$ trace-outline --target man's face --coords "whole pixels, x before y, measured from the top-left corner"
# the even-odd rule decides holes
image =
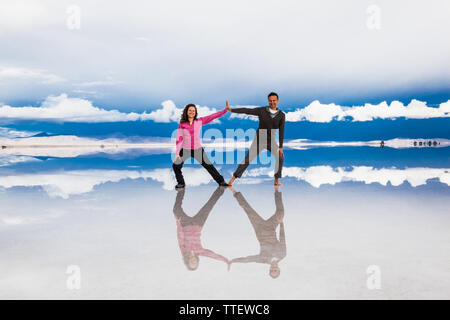
[[[272,266],[270,267],[270,271],[269,273],[272,278],[275,278],[279,277],[280,273],[280,268],[277,266]]]
[[[275,109],[277,108],[278,100],[279,99],[275,96],[269,96],[268,99],[268,103],[270,108]]]

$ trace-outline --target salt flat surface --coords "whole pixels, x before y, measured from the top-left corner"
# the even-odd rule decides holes
[[[389,159],[375,165],[342,166],[331,160],[326,166],[317,159],[309,160],[309,165],[287,165],[284,171],[283,185],[277,193],[272,185],[271,168],[266,166],[252,166],[243,178],[235,183],[233,192],[229,189],[218,192],[210,177],[198,164],[186,165],[184,170],[187,185],[181,206],[187,216],[195,216],[204,205],[213,203],[199,227],[201,246],[224,259],[200,254],[196,270],[189,270],[183,258],[174,210],[177,198],[173,174],[168,166],[155,165],[148,167],[137,165],[141,158],[128,159],[126,168],[119,160],[80,158],[64,160],[41,159],[6,162],[0,169],[0,270],[0,297],[4,299],[96,299],[317,299],[450,299],[450,218],[449,167],[444,165],[448,156],[444,152],[440,159],[426,159],[427,165],[407,167],[393,166]],[[74,265],[80,272],[80,289],[69,289]],[[374,265],[379,272],[380,289],[369,289]],[[275,279],[270,276],[270,262],[276,261],[281,273]],[[235,166],[222,165],[219,169],[227,179]],[[303,151],[288,151],[287,155],[301,162]],[[280,240],[281,224],[272,216],[277,212],[276,218],[282,217],[285,241]],[[158,155],[150,155],[141,161],[152,161]],[[233,261],[230,268],[224,260]]]

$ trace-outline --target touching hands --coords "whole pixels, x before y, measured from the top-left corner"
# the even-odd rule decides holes
[[[230,113],[231,111],[231,109],[229,104],[227,100],[226,103],[226,108]]]

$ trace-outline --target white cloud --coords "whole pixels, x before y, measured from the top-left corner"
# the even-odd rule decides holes
[[[38,133],[39,132],[21,131],[5,127],[0,127],[0,138],[10,138],[25,137],[29,137]]]
[[[55,74],[48,73],[46,70],[36,69],[32,69],[17,67],[6,67],[0,66],[0,82],[2,81],[4,82],[13,80],[30,81],[37,81],[43,84],[53,84],[63,82],[67,80]]]
[[[14,156],[10,155],[12,156],[0,156],[0,167],[5,166],[9,166],[13,164],[24,162],[36,161],[40,161],[40,160],[33,157],[27,156]]]
[[[389,105],[385,102],[376,105],[366,104],[363,106],[355,106],[349,107],[333,104],[322,104],[316,100],[303,109],[298,109],[295,111],[286,113],[286,121],[296,122],[304,120],[314,122],[329,122],[333,120],[344,120],[345,117],[349,117],[354,121],[370,121],[376,119],[390,119],[402,117],[414,119],[421,119],[441,117],[450,117],[450,99],[446,102],[441,103],[438,108],[432,107],[428,107],[425,102],[419,101],[414,99],[406,106],[398,101],[394,101]]]
[[[424,119],[442,117],[450,117],[450,100],[442,103],[437,107],[430,107],[424,102],[414,99],[413,98],[407,106],[398,101],[392,101],[390,105],[385,101],[375,105],[367,103],[362,106],[341,106],[333,103],[327,104],[323,104],[316,100],[312,102],[307,106],[303,108],[298,108],[294,111],[285,111],[286,115],[286,121],[291,122],[305,121],[326,123],[334,120],[339,121],[349,120],[354,121],[369,121],[377,119],[393,119],[402,117],[412,119]],[[236,118],[241,119],[246,119],[258,121],[258,117],[252,115],[232,113],[230,119]],[[233,108],[255,108],[258,106],[233,106]]]
[[[0,177],[0,187],[9,188],[20,186],[27,187],[33,187],[38,186],[43,188],[50,197],[61,197],[66,199],[71,195],[87,193],[93,190],[94,186],[109,182],[117,182],[126,178],[136,179],[142,176],[138,171],[116,170],[86,170],[82,171],[67,171],[36,174],[28,174],[8,176],[8,175]]]
[[[0,176],[0,187],[6,188],[21,187],[40,187],[51,197],[60,197],[66,199],[73,195],[85,194],[93,191],[95,187],[108,182],[117,182],[127,179],[150,179],[163,183],[162,188],[166,190],[172,190],[176,184],[176,181],[172,170],[165,168],[146,171],[128,170],[84,170],[62,171],[46,173],[14,175],[8,175]],[[211,176],[202,168],[197,169],[193,168],[184,168],[183,173],[187,186],[197,186],[210,183],[212,180]]]
[[[162,102],[162,109],[158,109],[147,114],[143,115],[142,119],[145,120],[150,119],[148,120],[153,120],[156,122],[179,122],[182,112],[184,108],[177,108],[174,102],[170,100],[165,100],[167,101]],[[197,105],[198,117],[202,117],[219,111],[219,110],[205,106],[201,106]],[[212,123],[217,122],[215,123],[221,122],[217,119]]]
[[[156,122],[172,122],[170,121],[176,122],[180,120],[182,109],[177,108],[173,101],[169,100],[162,102],[162,109],[158,109],[154,111],[147,115],[147,119],[150,119],[155,121]]]
[[[335,105],[334,103],[326,105],[321,104],[320,102],[316,100],[311,103],[303,109],[298,109],[295,111],[286,113],[286,121],[290,121],[293,122],[305,120],[315,122],[329,122],[334,119],[342,120],[345,114],[341,106]]]
[[[178,108],[172,100],[166,100],[161,103],[162,107],[147,113],[125,113],[118,110],[107,110],[96,107],[88,99],[71,98],[64,93],[58,96],[48,96],[40,107],[13,107],[6,105],[0,106],[0,118],[23,119],[42,119],[72,122],[105,122],[151,120],[158,122],[179,122],[183,108]],[[286,121],[292,122],[303,121],[319,122],[342,121],[348,118],[354,121],[370,121],[376,119],[392,119],[401,117],[419,119],[442,117],[450,117],[450,100],[440,104],[438,108],[428,107],[426,103],[414,99],[406,106],[395,100],[389,106],[385,101],[377,105],[368,104],[349,107],[332,104],[322,104],[316,100],[304,108],[286,113]],[[205,106],[197,106],[199,117],[207,115],[219,110]],[[257,120],[256,116],[232,113],[230,119],[236,118]],[[243,106],[252,108],[253,106]]]
[[[168,190],[173,190],[177,183],[172,169],[163,169],[157,169],[150,171],[144,172],[143,174],[146,178],[150,178],[156,181],[163,183],[163,189]],[[188,186],[198,186],[203,184],[207,184],[213,181],[211,177],[207,171],[202,168],[201,169],[189,168],[183,168],[183,174],[185,181]]]
[[[14,187],[40,187],[51,197],[60,197],[66,199],[74,195],[84,194],[93,191],[95,187],[108,182],[117,182],[127,179],[150,179],[162,183],[162,188],[166,190],[173,190],[176,182],[172,169],[161,168],[147,171],[127,170],[76,170],[34,174],[8,175],[0,176],[0,186],[6,189]],[[313,187],[318,188],[322,185],[327,184],[334,185],[338,183],[349,181],[356,182],[363,182],[367,184],[378,183],[384,186],[389,182],[394,186],[398,186],[407,181],[414,187],[426,184],[428,180],[436,178],[441,182],[450,186],[450,168],[409,168],[405,169],[387,168],[376,168],[365,166],[354,166],[351,171],[344,168],[333,168],[329,166],[314,166],[306,168],[294,167],[285,167],[282,174],[286,177],[291,177],[308,182]],[[211,176],[202,168],[194,168],[186,167],[183,172],[187,186],[197,186],[213,182]],[[269,168],[257,168],[244,173],[243,179],[238,183],[249,184],[257,184],[267,180],[261,177],[267,176],[272,177],[274,171]]]
[[[134,121],[140,119],[140,115],[136,113],[123,113],[117,110],[107,110],[95,107],[90,101],[78,98],[69,98],[66,93],[58,96],[51,96],[47,97],[40,107],[33,107],[29,106],[21,107],[13,107],[6,105],[0,106],[0,118],[25,119],[42,119],[73,122],[98,122],[121,121]]]
[[[121,112],[118,110],[107,110],[100,108],[94,106],[90,100],[78,98],[70,98],[67,94],[63,93],[58,96],[51,96],[47,97],[40,107],[33,107],[29,106],[21,107],[13,107],[6,105],[0,106],[0,118],[21,119],[41,119],[72,122],[114,122],[127,121],[150,120],[157,122],[179,122],[183,108],[177,108],[173,101],[169,100],[162,102],[162,108],[149,113],[145,112],[139,114],[134,112],[128,113]],[[207,115],[219,111],[214,108],[210,108],[205,106],[197,106],[198,113],[199,117]]]
[[[365,166],[353,166],[350,171],[340,167],[334,168],[327,166],[314,166],[309,168],[290,167],[283,168],[283,176],[298,178],[296,180],[303,180],[317,188],[325,184],[335,185],[337,183],[349,181],[358,182],[363,182],[367,184],[378,183],[384,186],[389,182],[394,186],[398,186],[407,181],[414,187],[421,185],[425,185],[429,179],[438,178],[440,182],[450,186],[450,168],[408,168],[404,169],[388,168],[376,168]]]
[[[389,183],[393,186],[399,186],[405,182],[408,182],[413,187],[427,184],[427,180],[438,178],[440,182],[450,186],[450,168],[421,168],[423,167],[402,169],[392,168],[375,168],[367,166],[354,166],[350,169],[341,167],[334,168],[330,166],[313,166],[305,168],[299,167],[287,167],[283,168],[283,177],[292,177],[306,182],[316,188],[326,184],[333,185],[343,182],[363,182],[366,184],[378,183],[385,186]],[[273,169],[268,167],[262,167],[249,170],[243,174],[243,178],[250,177],[250,179],[263,176],[273,176]]]

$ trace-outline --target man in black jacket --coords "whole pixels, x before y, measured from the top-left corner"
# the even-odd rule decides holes
[[[279,100],[278,95],[272,91],[268,96],[268,102],[269,106],[254,108],[237,108],[231,109],[227,101],[226,106],[228,110],[235,113],[240,113],[259,116],[259,125],[254,139],[247,153],[243,162],[237,168],[228,184],[231,186],[236,178],[240,178],[242,174],[258,154],[266,149],[276,158],[274,181],[274,186],[281,186],[279,179],[282,175],[282,168],[284,160],[283,145],[285,121],[285,114],[277,107]],[[276,129],[279,129],[279,144],[276,143],[275,138]]]

